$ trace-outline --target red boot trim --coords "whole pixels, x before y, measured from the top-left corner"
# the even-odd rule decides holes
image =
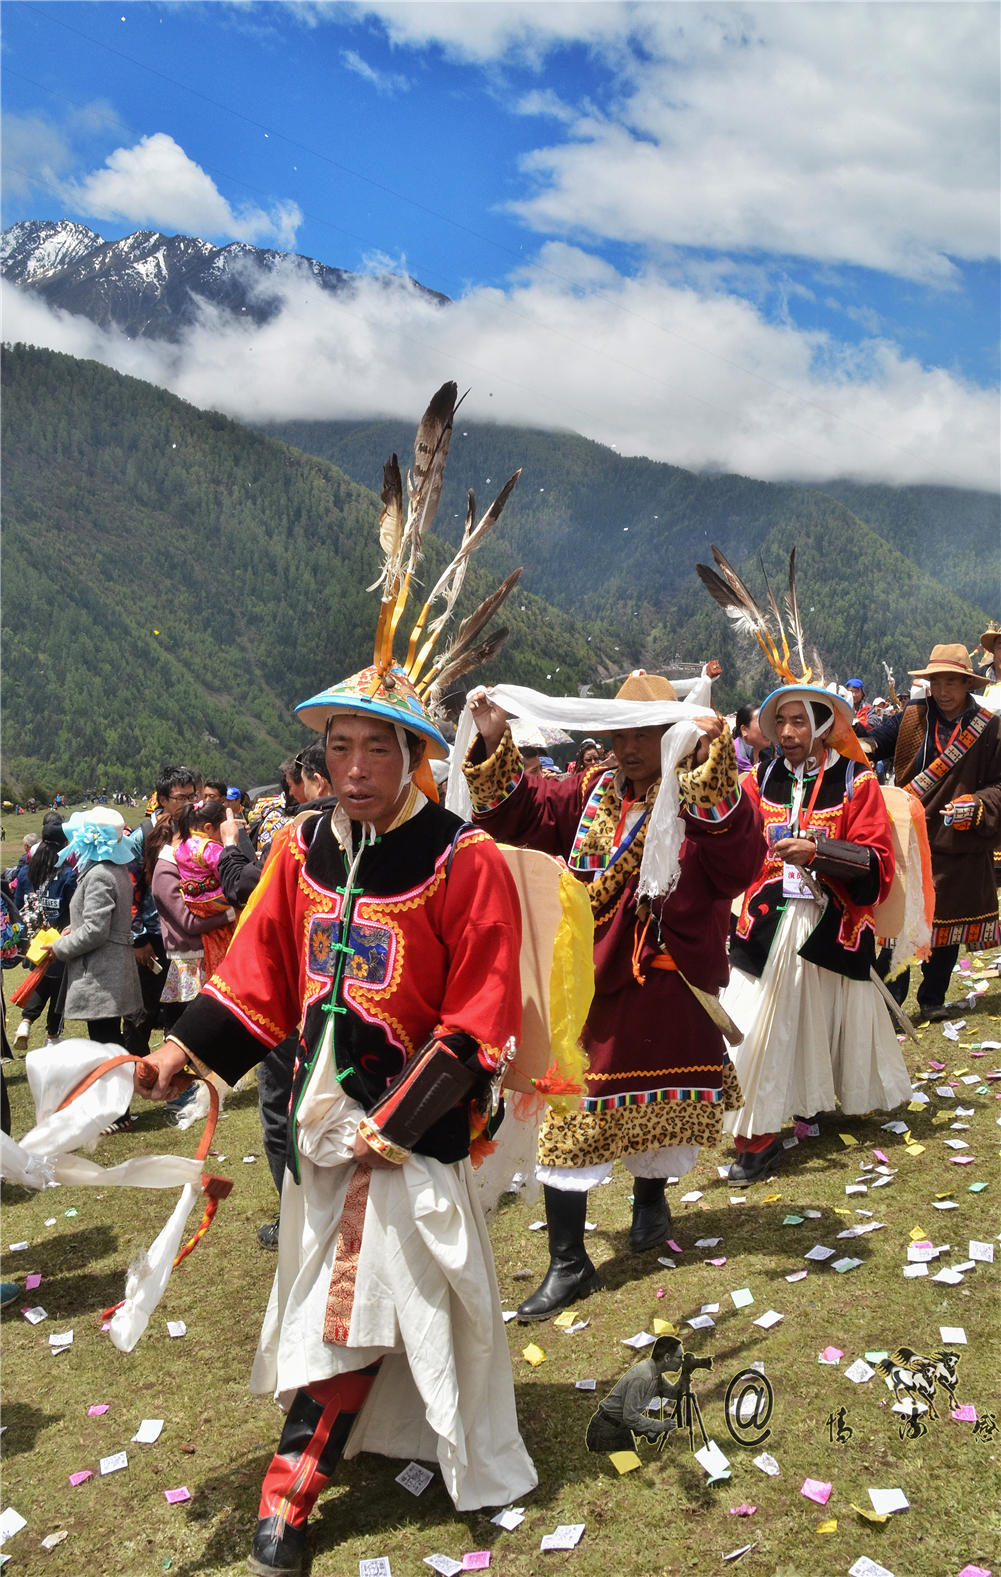
[[[747,1137],[740,1135],[734,1135],[734,1141],[735,1147],[739,1155],[761,1153],[771,1145],[777,1137],[775,1132],[762,1135],[756,1135],[752,1137]]]

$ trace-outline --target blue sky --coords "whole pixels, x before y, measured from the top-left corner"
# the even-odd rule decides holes
[[[761,475],[854,473],[898,480],[991,480],[991,425],[998,379],[998,8],[975,4],[689,6],[601,3],[313,4],[8,3],[4,6],[4,226],[22,218],[75,218],[111,240],[141,227],[290,248],[352,271],[402,269],[460,302],[471,375],[512,364],[497,415],[577,427],[623,448],[689,464],[723,463]],[[530,350],[540,321],[562,373],[543,398]],[[214,398],[205,345],[173,379],[192,397]],[[607,414],[611,367],[634,372],[618,424]],[[397,378],[400,407],[410,408],[409,367]],[[354,414],[319,402],[296,414]],[[394,322],[427,345],[428,325]],[[375,407],[366,387],[358,414]]]

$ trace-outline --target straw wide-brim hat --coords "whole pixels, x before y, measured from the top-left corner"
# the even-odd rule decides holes
[[[677,694],[671,682],[662,676],[655,674],[648,674],[644,669],[632,670],[617,693],[615,699],[633,702],[668,701],[677,701]]]
[[[853,731],[854,711],[851,702],[820,685],[796,684],[781,687],[770,694],[762,704],[758,717],[758,726],[771,743],[778,745],[776,713],[784,701],[791,698],[803,699],[821,703]]]
[[[938,644],[933,649],[927,666],[924,670],[910,671],[910,677],[929,680],[940,675],[955,674],[966,679],[969,686],[975,688],[985,688],[989,681],[975,672],[968,652],[962,643]]]
[[[329,718],[337,711],[370,716],[391,724],[398,724],[425,739],[428,760],[448,760],[450,752],[447,742],[429,718],[413,685],[401,667],[395,664],[386,674],[373,666],[358,673],[299,704],[294,711],[305,725],[321,733],[325,731]]]
[[[1001,635],[1001,630],[993,628],[984,632],[980,639],[980,645],[986,651],[994,655],[997,640],[999,635]]]

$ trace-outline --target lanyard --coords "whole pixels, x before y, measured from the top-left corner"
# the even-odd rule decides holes
[[[826,754],[825,759],[822,763],[807,807],[806,818],[806,827],[809,828],[810,823],[821,785],[823,781],[826,768]],[[796,824],[796,835],[802,835],[803,818],[801,813],[802,807],[802,791],[799,805],[794,808],[793,814]]]
[[[624,794],[620,815],[613,839],[613,848],[618,848],[624,834],[627,814],[635,807],[636,799]]]
[[[953,745],[963,725],[963,716],[957,722],[949,740],[947,745],[943,747],[940,740],[938,719],[936,719],[935,726],[935,740],[936,748],[940,755],[945,754]]]

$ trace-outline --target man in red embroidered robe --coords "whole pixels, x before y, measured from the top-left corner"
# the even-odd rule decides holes
[[[505,1046],[521,1032],[520,913],[516,890],[494,842],[427,798],[413,780],[427,750],[441,760],[448,750],[400,668],[387,677],[369,669],[298,708],[308,725],[322,729],[337,809],[303,815],[281,830],[225,960],[152,1060],[159,1065],[162,1097],[188,1060],[233,1082],[292,1031],[298,1034],[275,1281],[251,1380],[253,1391],[275,1392],[288,1410],[281,1441],[265,1479],[249,1569],[262,1577],[300,1571],[308,1515],[340,1456],[370,1450],[405,1458],[436,1456],[457,1509],[507,1504],[533,1488],[537,1478],[518,1431],[510,1362],[489,1243],[466,1158],[485,1135]],[[391,1138],[388,1116],[410,1123],[417,1135],[406,1148]],[[409,1065],[435,1070],[417,1089]]]
[[[971,951],[996,946],[999,932],[994,853],[1001,843],[1001,718],[977,703],[977,692],[987,686],[987,678],[975,673],[966,647],[960,643],[935,646],[927,666],[911,676],[930,681],[930,698],[911,701],[905,709],[871,731],[864,742],[875,760],[893,759],[896,784],[916,796],[924,806],[931,854],[935,896],[931,957],[923,965],[917,997],[922,1016],[934,1021],[949,1018],[962,1005],[946,1003],[951,977],[963,944]],[[889,985],[900,1002],[907,996],[909,971]]]
[[[704,737],[667,782],[661,781],[664,725],[624,729],[611,735],[618,768],[593,768],[560,781],[526,777],[504,713],[488,700],[469,699],[478,734],[464,767],[477,822],[499,839],[563,857],[588,886],[595,920],[595,994],[582,1038],[590,1062],[581,1110],[548,1113],[539,1140],[537,1175],[544,1185],[551,1261],[542,1285],[518,1310],[520,1320],[542,1320],[601,1287],[584,1245],[587,1191],[610,1175],[612,1161],[620,1156],[635,1178],[631,1246],[637,1252],[659,1247],[669,1236],[671,1220],[664,1193],[667,1176],[682,1176],[695,1165],[699,1146],[718,1143],[724,1107],[741,1103],[725,1047],[716,995],[728,980],[726,945],[731,901],[756,875],[765,851],[758,809],[741,794],[732,737],[719,716],[698,718]],[[637,901],[645,846],[658,794],[674,794],[684,826],[678,829],[680,878],[670,895]],[[615,698],[623,703],[676,701],[668,680],[636,671]]]

